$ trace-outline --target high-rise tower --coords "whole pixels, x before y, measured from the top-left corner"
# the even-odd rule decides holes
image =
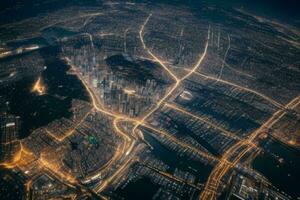
[[[2,162],[6,162],[8,163],[13,161],[14,155],[18,152],[20,148],[20,144],[18,139],[18,135],[20,123],[20,117],[18,116],[12,115],[5,113],[4,113],[0,115],[0,134],[1,138],[0,143],[1,141],[0,150],[0,161]]]

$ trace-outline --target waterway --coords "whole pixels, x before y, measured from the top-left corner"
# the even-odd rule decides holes
[[[174,151],[169,149],[153,136],[152,136],[150,132],[144,131],[144,137],[147,142],[152,146],[151,153],[156,158],[162,161],[170,167],[167,170],[168,173],[173,174],[176,168],[183,171],[187,171],[196,176],[196,183],[205,183],[212,169],[212,166],[202,163],[198,161],[189,159],[187,156],[181,155]],[[153,182],[150,178],[146,177],[140,177],[131,181],[123,188],[118,188],[116,194],[121,196],[126,199],[152,199],[153,197],[161,186]],[[186,194],[182,199],[189,199],[188,194]]]
[[[220,155],[215,148],[204,139],[197,135],[189,128],[182,122],[181,121],[176,119],[171,119],[173,120],[169,122],[171,127],[176,127],[176,128],[178,131],[179,136],[189,136],[195,140],[202,146],[212,154],[215,156],[220,156]],[[170,117],[172,116],[167,116]]]
[[[132,181],[125,186],[125,188],[117,190],[118,195],[119,195],[126,199],[139,200],[139,199],[148,200],[152,200],[152,198],[155,194],[159,188],[159,186],[155,185],[150,179],[146,177],[142,177],[142,178],[135,181]]]
[[[169,166],[168,173],[173,173],[174,172],[176,168],[181,170],[183,171],[187,171],[195,175],[196,177],[196,182],[203,183],[206,181],[212,169],[212,166],[205,164],[195,160],[193,160],[184,155],[180,155],[176,152],[168,148],[160,142],[154,137],[148,133],[144,131],[144,136],[146,141],[153,147],[153,149],[151,153],[157,158],[161,160],[166,164]]]
[[[293,149],[271,139],[265,146],[266,152],[260,155],[254,160],[253,165],[254,168],[268,178],[273,185],[282,191],[290,195],[295,199],[300,198],[299,182],[300,178],[300,154],[299,150]]]

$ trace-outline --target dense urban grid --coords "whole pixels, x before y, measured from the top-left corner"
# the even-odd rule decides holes
[[[93,6],[72,6],[45,13],[17,22],[1,25],[0,38],[0,83],[1,167],[7,171],[2,177],[1,195],[5,193],[7,199],[210,199],[300,199],[300,194],[297,190],[299,162],[300,136],[300,75],[299,66],[300,32],[294,27],[254,15],[243,10],[204,6],[196,12],[189,7],[160,4],[108,2]],[[17,179],[14,186],[16,198],[6,192],[9,182]],[[283,171],[277,178],[272,177],[272,169]],[[285,148],[290,154],[280,152],[279,148]]]

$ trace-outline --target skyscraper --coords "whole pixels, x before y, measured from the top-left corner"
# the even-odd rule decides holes
[[[0,154],[0,158],[1,162],[12,162],[15,154],[19,149],[20,148],[20,144],[18,140],[18,135],[20,123],[20,117],[18,116],[12,115],[5,113],[0,115],[0,133],[1,137]]]

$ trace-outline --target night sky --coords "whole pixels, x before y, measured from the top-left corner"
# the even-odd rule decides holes
[[[300,28],[300,0],[126,0],[133,2],[146,2],[150,4],[162,3],[167,4],[171,4],[177,6],[187,6],[191,8],[196,12],[204,5],[212,5],[220,7],[233,8],[238,8],[256,15],[270,19],[274,19],[279,22],[288,24]],[[2,25],[28,18],[30,17],[34,17],[41,13],[52,12],[59,9],[70,6],[99,6],[103,2],[100,0],[1,0],[0,7],[0,25]]]

